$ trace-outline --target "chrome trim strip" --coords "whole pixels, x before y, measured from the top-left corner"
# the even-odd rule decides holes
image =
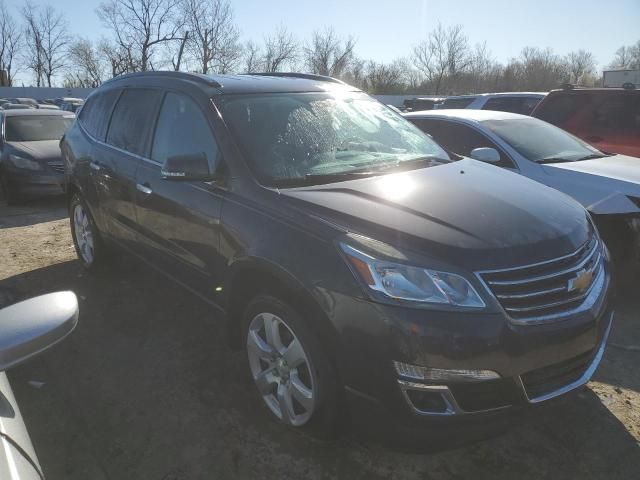
[[[604,353],[611,328],[612,328],[614,316],[614,312],[611,312],[609,319],[609,324],[606,329],[597,352],[590,364],[581,377],[575,381],[559,389],[537,397],[529,398],[521,378],[522,377],[518,376],[518,381],[528,402],[533,404],[545,401],[557,397],[582,386],[589,382],[589,381],[597,369],[600,363]]]
[[[597,250],[597,248],[594,248],[585,259],[584,259],[578,264],[570,268],[544,275],[540,275],[536,277],[530,277],[522,280],[500,281],[485,280],[488,284],[498,286],[527,285],[527,284],[550,279],[563,275],[565,275],[581,269],[586,264],[590,261],[597,252],[598,256],[595,263],[599,262],[601,255]]]
[[[500,269],[488,270],[484,270],[476,273],[494,273],[509,272],[524,269],[536,267],[549,264],[567,259],[575,256],[576,255],[594,240],[590,239],[585,242],[585,243],[572,253],[563,256],[548,260],[531,264],[514,267]],[[599,243],[596,238],[595,244]]]
[[[556,287],[550,289],[523,294],[500,294],[495,296],[498,298],[508,300],[516,300],[521,299],[532,298],[549,294],[559,292],[565,291],[565,287]]]
[[[600,268],[595,281],[593,283],[588,294],[583,303],[573,309],[553,314],[529,317],[515,318],[509,317],[510,322],[517,325],[535,325],[545,323],[552,321],[558,321],[564,319],[565,317],[580,313],[589,309],[594,306],[599,299],[605,285],[605,274],[604,268]]]

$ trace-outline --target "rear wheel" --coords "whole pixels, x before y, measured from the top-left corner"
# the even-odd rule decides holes
[[[98,230],[88,208],[80,195],[75,194],[72,199],[69,207],[71,231],[77,255],[82,264],[85,269],[90,270],[96,269],[104,263],[107,252],[104,246]]]
[[[299,314],[290,306],[278,298],[266,295],[259,295],[253,299],[247,308],[244,317],[246,328],[246,344],[250,370],[259,394],[275,418],[289,426],[306,430],[320,437],[326,438],[335,435],[339,401],[339,391],[337,377],[326,354],[317,338]]]

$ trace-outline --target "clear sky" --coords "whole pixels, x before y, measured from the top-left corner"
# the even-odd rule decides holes
[[[552,47],[559,55],[582,48],[593,52],[600,67],[608,64],[619,46],[632,44],[640,39],[640,0],[390,0],[232,0],[238,24],[245,39],[260,40],[281,23],[303,40],[315,29],[332,25],[340,35],[353,35],[357,40],[356,50],[359,56],[384,61],[409,54],[412,46],[421,41],[439,21],[444,25],[462,24],[471,44],[486,41],[495,58],[503,62],[514,56],[525,46]],[[94,10],[101,0],[49,0],[49,4],[67,13],[73,33],[90,38],[97,38],[108,33],[101,25]],[[9,5],[13,5],[16,11],[24,3],[20,0],[4,0]],[[46,0],[36,0],[36,3],[47,3]]]

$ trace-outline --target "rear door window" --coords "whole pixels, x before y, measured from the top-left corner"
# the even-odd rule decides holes
[[[170,157],[181,155],[187,155],[204,154],[208,160],[211,171],[215,171],[218,153],[218,148],[206,117],[196,103],[190,98],[182,94],[168,93],[165,98],[160,112],[154,137],[151,155],[152,159],[162,164]]]
[[[97,93],[87,100],[80,112],[79,117],[79,121],[88,133],[100,141],[104,140],[106,130],[113,107],[121,91],[116,89]],[[63,104],[65,107],[67,104]]]
[[[111,145],[137,155],[142,155],[146,153],[154,116],[161,98],[161,94],[158,90],[131,88],[123,91],[117,103],[110,121],[107,136],[107,142]]]

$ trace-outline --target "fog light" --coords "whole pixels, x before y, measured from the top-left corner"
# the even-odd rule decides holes
[[[415,409],[421,412],[428,413],[446,413],[448,410],[448,406],[441,393],[437,392],[416,390],[407,389],[405,392],[409,400]]]
[[[437,382],[449,382],[480,381],[497,379],[501,377],[497,372],[489,370],[446,369],[432,368],[408,364],[400,362],[394,361],[394,364],[397,374],[403,377],[417,380]]]

